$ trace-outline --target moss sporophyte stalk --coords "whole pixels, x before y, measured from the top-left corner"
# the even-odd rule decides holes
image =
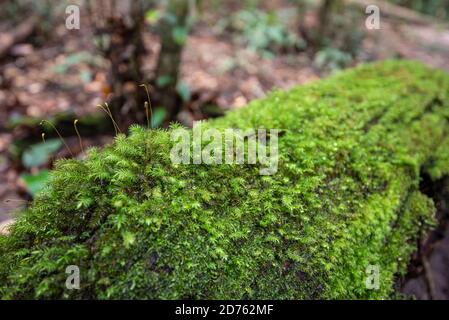
[[[180,126],[154,130],[133,125],[128,136],[119,133],[114,142],[103,149],[90,148],[84,161],[72,159],[57,162],[48,185],[36,198],[30,207],[20,212],[8,236],[0,236],[0,296],[5,299],[17,298],[180,299],[269,299],[390,298],[395,296],[395,282],[405,273],[410,256],[415,251],[418,237],[434,225],[435,203],[419,190],[420,172],[425,172],[435,180],[449,174],[449,75],[414,62],[387,61],[363,66],[336,75],[328,79],[284,92],[276,91],[244,108],[229,112],[225,117],[201,123],[201,130],[216,129],[221,133],[221,150],[224,154],[226,129],[253,130],[257,138],[243,141],[245,146],[252,141],[269,155],[277,137],[277,157],[267,158],[276,164],[276,174],[260,175],[260,169],[273,168],[258,161],[254,164],[248,163],[248,147],[244,148],[244,164],[206,164],[203,158],[200,164],[184,164],[180,147],[181,163],[172,163],[171,152],[183,138],[171,139]],[[79,290],[68,290],[66,268],[71,265],[79,267]],[[260,142],[258,129],[266,129],[266,143]],[[194,131],[187,130],[190,140],[193,157]],[[201,140],[201,151],[212,143]],[[283,129],[273,136],[269,129]]]

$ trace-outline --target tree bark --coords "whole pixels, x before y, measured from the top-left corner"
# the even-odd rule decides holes
[[[169,0],[167,9],[167,13],[161,22],[159,31],[161,42],[161,48],[158,60],[155,80],[156,84],[156,104],[165,108],[167,112],[166,121],[173,120],[180,109],[180,99],[177,90],[178,79],[182,53],[185,39],[183,40],[176,36],[176,31],[187,34],[187,19],[189,11],[189,1],[183,0]]]
[[[119,1],[109,0],[99,0],[90,2],[90,14],[95,30],[98,47],[106,59],[110,62],[109,85],[112,96],[110,102],[110,107],[116,121],[124,129],[133,123],[145,123],[144,103],[146,99],[145,92],[137,87],[146,81],[141,71],[142,57],[145,53],[142,35],[144,24],[144,1],[123,0]]]
[[[318,30],[316,38],[316,46],[322,46],[325,41],[329,31],[332,25],[332,16],[335,12],[342,4],[341,0],[323,0],[320,8],[318,14]]]

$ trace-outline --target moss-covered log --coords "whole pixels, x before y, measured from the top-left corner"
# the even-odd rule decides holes
[[[419,191],[420,169],[438,178],[449,173],[448,147],[449,143],[449,76],[442,72],[431,70],[418,63],[390,61],[361,67],[312,84],[285,92],[273,92],[271,96],[202,126],[218,128],[272,128],[283,129],[279,139],[279,167],[276,175],[260,176],[258,165],[174,165],[170,160],[171,139],[169,131],[133,127],[128,138],[120,134],[114,143],[103,150],[92,149],[85,161],[67,160],[59,162],[48,187],[18,219],[9,236],[0,237],[0,293],[3,298],[245,298],[388,298],[395,294],[394,281],[404,273],[411,253],[415,250],[417,236],[433,223],[434,203]],[[81,290],[66,290],[67,265],[78,265],[81,273]],[[378,266],[380,273],[379,290],[367,288],[367,267]]]

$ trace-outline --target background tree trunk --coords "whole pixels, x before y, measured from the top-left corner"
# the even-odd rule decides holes
[[[155,82],[156,86],[156,104],[165,108],[167,112],[166,121],[173,120],[180,109],[181,103],[177,88],[182,51],[188,34],[188,25],[187,20],[189,12],[189,1],[185,0],[169,0],[166,14],[162,20],[159,29],[161,44],[161,49],[159,55],[157,66]]]
[[[141,71],[142,57],[145,53],[142,35],[144,24],[144,18],[146,7],[150,1],[138,0],[98,0],[89,2],[90,16],[94,25],[97,45],[104,57],[110,62],[109,85],[112,96],[110,106],[116,120],[124,129],[133,123],[145,123],[145,118],[144,102],[146,98],[145,92],[138,85],[146,82]]]
[[[322,46],[325,42],[328,35],[329,30],[331,30],[332,26],[332,17],[335,12],[342,7],[343,4],[341,0],[323,0],[320,8],[318,14],[318,30],[317,35],[315,38],[315,45],[318,47]]]

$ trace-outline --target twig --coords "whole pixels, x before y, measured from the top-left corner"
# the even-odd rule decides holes
[[[19,25],[15,30],[8,34],[1,34],[2,41],[0,47],[0,58],[3,58],[15,44],[23,41],[30,36],[33,32],[36,26],[37,26],[38,20],[37,16],[31,16]]]

